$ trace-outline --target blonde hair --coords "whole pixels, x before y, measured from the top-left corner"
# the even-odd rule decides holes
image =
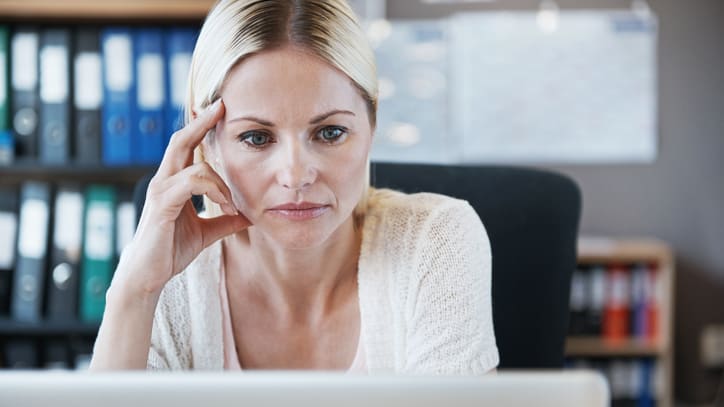
[[[229,72],[246,57],[255,53],[288,45],[303,49],[322,59],[348,76],[366,103],[371,127],[374,131],[376,124],[378,86],[374,54],[359,24],[353,11],[345,0],[219,0],[208,14],[202,28],[193,53],[189,75],[185,114],[185,124],[190,122],[194,112],[200,112],[217,99]],[[368,159],[364,191],[354,211],[356,217],[364,216],[370,188]],[[201,148],[196,149],[196,161],[205,160]],[[205,203],[208,211],[211,202],[205,198]]]

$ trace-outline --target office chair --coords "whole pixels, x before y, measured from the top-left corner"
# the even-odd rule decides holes
[[[576,245],[581,206],[581,194],[575,182],[563,175],[543,170],[505,166],[458,166],[414,164],[373,163],[371,169],[372,184],[377,188],[387,187],[410,193],[417,192],[434,192],[466,200],[474,207],[486,228],[491,245],[492,255],[492,293],[494,326],[500,359],[499,369],[522,369],[559,368],[563,366],[565,341],[568,325],[570,281],[576,265]],[[140,215],[150,174],[137,183],[134,199]],[[200,202],[197,198],[194,203],[199,210]]]

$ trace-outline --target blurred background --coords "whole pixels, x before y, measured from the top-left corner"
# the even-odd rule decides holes
[[[489,164],[532,166],[561,172],[576,180],[583,193],[580,258],[571,289],[571,324],[567,368],[592,367],[607,374],[617,405],[713,406],[722,391],[724,360],[724,104],[724,1],[712,0],[351,0],[376,52],[380,85],[379,117],[372,160],[466,165]],[[195,36],[212,1],[166,0],[87,1],[0,0],[0,185],[0,367],[71,368],[84,366],[103,306],[103,294],[119,252],[132,235],[135,221],[131,200],[132,185],[159,161],[169,135],[179,126],[179,110]],[[617,312],[624,316],[624,329],[606,325]]]

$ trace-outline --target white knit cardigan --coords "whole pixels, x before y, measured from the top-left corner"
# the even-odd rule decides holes
[[[434,374],[482,374],[496,367],[499,361],[492,320],[491,299],[491,254],[487,234],[474,209],[465,201],[431,193],[405,194],[389,190],[372,190],[365,218],[358,269],[359,304],[367,369],[369,373]],[[221,370],[224,365],[221,302],[219,292],[221,245],[218,241],[202,252],[185,271],[171,280],[163,290],[155,315],[148,361],[148,369],[200,369]]]

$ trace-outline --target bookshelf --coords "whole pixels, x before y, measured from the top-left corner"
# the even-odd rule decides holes
[[[23,322],[16,321],[8,318],[2,318],[0,321],[0,336],[7,337],[25,337],[32,336],[36,337],[53,336],[70,336],[74,335],[91,337],[95,336],[99,327],[99,323],[86,323],[74,320],[64,321]]]
[[[578,260],[579,268],[595,265],[602,267],[617,267],[623,265],[645,264],[654,265],[658,280],[654,295],[658,304],[658,311],[655,336],[651,337],[636,337],[630,332],[624,338],[610,338],[603,334],[597,335],[569,335],[566,341],[566,354],[567,358],[596,360],[604,364],[614,360],[648,359],[654,362],[656,372],[652,373],[653,379],[653,396],[658,407],[671,407],[673,403],[673,351],[674,281],[675,273],[673,252],[665,242],[651,238],[635,238],[615,239],[584,237],[579,240],[578,251]]]
[[[81,159],[78,132],[74,126],[80,122],[76,104],[77,91],[73,77],[77,53],[81,52],[78,33],[83,30],[101,30],[107,27],[129,27],[132,33],[145,28],[160,29],[164,36],[164,45],[171,49],[168,33],[174,30],[197,30],[215,0],[65,0],[2,0],[0,4],[0,25],[6,29],[5,55],[5,82],[7,94],[6,106],[0,105],[0,114],[5,114],[5,130],[10,130],[14,125],[12,118],[14,93],[11,64],[15,55],[11,51],[13,33],[17,30],[33,29],[40,33],[36,53],[38,71],[35,100],[37,112],[41,113],[41,49],[43,45],[45,29],[69,29],[71,40],[69,44],[67,84],[70,115],[66,121],[69,125],[68,143],[72,143],[70,157],[57,164],[42,161],[39,150],[24,156],[15,156],[12,162],[0,164],[0,218],[5,209],[2,205],[7,202],[5,191],[13,191],[16,220],[16,240],[20,225],[20,190],[29,180],[50,184],[49,219],[46,254],[44,261],[45,285],[49,286],[54,263],[54,231],[58,215],[54,213],[56,200],[60,189],[70,186],[79,188],[85,199],[88,185],[98,184],[110,186],[117,191],[117,204],[130,203],[130,194],[137,180],[156,169],[155,162],[137,162],[106,165],[99,156],[94,160]],[[99,322],[83,322],[79,314],[76,318],[48,316],[49,299],[45,297],[41,318],[27,322],[18,321],[12,317],[10,300],[3,304],[3,273],[14,275],[15,269],[5,269],[0,263],[0,369],[7,369],[8,353],[15,353],[30,358],[31,362],[19,365],[24,368],[77,367],[85,363],[98,330]],[[13,249],[16,264],[19,250],[16,242]],[[39,129],[35,143],[44,142]],[[42,117],[38,116],[38,129],[42,123]]]
[[[211,0],[106,0],[102,1],[92,0],[66,0],[61,2],[53,0],[5,0],[0,3],[0,17],[7,19],[35,20],[41,22],[59,19],[81,21],[110,20],[126,20],[130,22],[143,21],[147,22],[152,21],[184,20],[201,21],[215,1]]]

